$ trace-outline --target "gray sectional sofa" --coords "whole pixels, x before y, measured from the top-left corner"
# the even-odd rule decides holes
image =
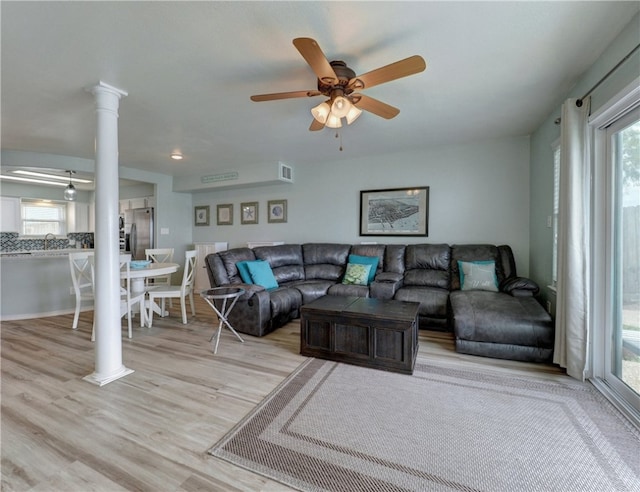
[[[257,336],[262,336],[298,317],[301,306],[325,295],[354,296],[420,302],[419,319],[420,329],[453,330],[457,351],[476,355],[526,361],[549,361],[552,355],[554,338],[551,318],[534,296],[540,291],[534,281],[518,276],[512,251],[510,246],[426,244],[360,244],[307,243],[232,249],[208,255],[205,264],[212,287],[225,286],[242,287],[245,291],[228,318],[237,331]],[[374,280],[366,285],[343,284],[350,257],[355,263],[357,257],[377,258]],[[261,260],[268,264],[278,286],[270,289],[242,279],[237,263]]]

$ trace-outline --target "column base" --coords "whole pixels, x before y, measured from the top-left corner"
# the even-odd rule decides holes
[[[105,376],[99,374],[95,372],[91,374],[84,377],[82,379],[88,382],[99,386],[103,386],[111,382],[121,378],[134,372],[134,370],[126,368],[123,364],[120,369],[116,372]]]

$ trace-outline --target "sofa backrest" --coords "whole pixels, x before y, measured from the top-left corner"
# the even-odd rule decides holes
[[[499,284],[507,277],[515,276],[516,270],[512,252],[510,246],[499,246],[484,244],[467,244],[463,245],[451,245],[451,286],[450,290],[460,290],[460,275],[458,265],[458,261],[494,261],[496,266],[496,276]]]
[[[246,248],[236,248],[208,255],[205,260],[210,281],[212,285],[221,286],[229,284],[238,284],[243,282],[237,269],[236,264],[241,261],[252,261],[256,259],[253,250]]]
[[[450,247],[446,244],[414,244],[406,246],[404,262],[405,263],[404,282],[404,286],[421,286],[436,287],[444,289],[448,289],[450,284]]]
[[[517,277],[517,273],[515,261],[512,250],[509,245],[499,245],[498,248],[500,254],[502,267],[505,278]]]
[[[336,281],[342,277],[344,273],[351,245],[347,244],[321,243],[308,243],[302,245],[305,275],[306,280],[325,280]]]
[[[400,274],[404,274],[405,270],[405,261],[406,245],[402,244],[389,244],[385,246],[384,265],[384,272],[391,272]]]
[[[208,255],[204,260],[211,286],[243,283],[235,264],[241,261],[263,260],[269,263],[279,284],[297,280],[322,280],[339,281],[344,274],[349,254],[365,256],[377,256],[379,260],[377,272],[390,272],[404,274],[404,286],[428,286],[454,290],[460,290],[460,280],[458,261],[495,261],[498,282],[517,276],[515,261],[511,248],[507,245],[468,244],[450,246],[446,244],[414,244],[410,245],[396,244],[361,244],[307,243],[302,245],[296,244],[257,247],[253,249],[245,248],[236,248]]]
[[[351,247],[350,254],[361,256],[374,257],[378,257],[378,264],[376,270],[376,274],[377,274],[385,270],[384,266],[385,260],[385,254],[386,248],[384,244],[356,244]]]
[[[284,244],[282,245],[254,247],[255,259],[267,261],[271,268],[278,284],[299,280],[304,280],[305,276],[302,251],[301,245],[297,244]]]

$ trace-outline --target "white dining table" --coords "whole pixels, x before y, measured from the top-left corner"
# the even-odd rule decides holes
[[[131,282],[131,290],[132,294],[136,294],[146,291],[145,280],[156,276],[161,276],[176,272],[180,266],[178,263],[152,263],[142,268],[130,268],[129,275]],[[151,307],[154,312],[162,316],[166,316],[168,313],[162,311],[160,307],[154,301]],[[121,278],[126,278],[126,272],[121,270]],[[149,308],[149,304],[147,304],[147,308]]]

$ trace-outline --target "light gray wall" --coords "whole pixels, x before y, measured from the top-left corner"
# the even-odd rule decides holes
[[[519,271],[523,275],[528,274],[529,241],[529,137],[512,137],[466,144],[439,146],[397,154],[350,159],[318,165],[298,166],[294,163],[286,163],[294,167],[294,183],[235,190],[219,190],[193,194],[193,206],[210,205],[212,225],[193,227],[193,241],[227,241],[230,247],[244,246],[251,241],[318,242],[357,243],[363,241],[376,241],[380,243],[473,243],[508,244],[514,249]],[[430,186],[429,237],[385,237],[359,236],[359,203],[361,190],[414,186]],[[288,199],[288,221],[285,225],[267,223],[267,200]],[[240,202],[259,201],[259,225],[240,225]],[[230,226],[215,226],[216,204],[234,204],[234,224]]]
[[[542,297],[552,302],[552,311],[555,312],[555,295],[546,287],[551,283],[552,261],[552,230],[546,226],[547,216],[552,215],[553,197],[553,166],[552,143],[560,137],[560,127],[553,122],[560,116],[562,102],[568,98],[581,98],[608,72],[638,44],[638,35],[640,28],[640,14],[637,14],[627,26],[583,76],[563,99],[558,101],[557,109],[551,114],[531,136],[531,194],[530,235],[531,239],[530,250],[530,277],[542,286]],[[637,52],[628,60],[592,94],[591,112],[592,114],[616,94],[640,75],[640,53]]]

